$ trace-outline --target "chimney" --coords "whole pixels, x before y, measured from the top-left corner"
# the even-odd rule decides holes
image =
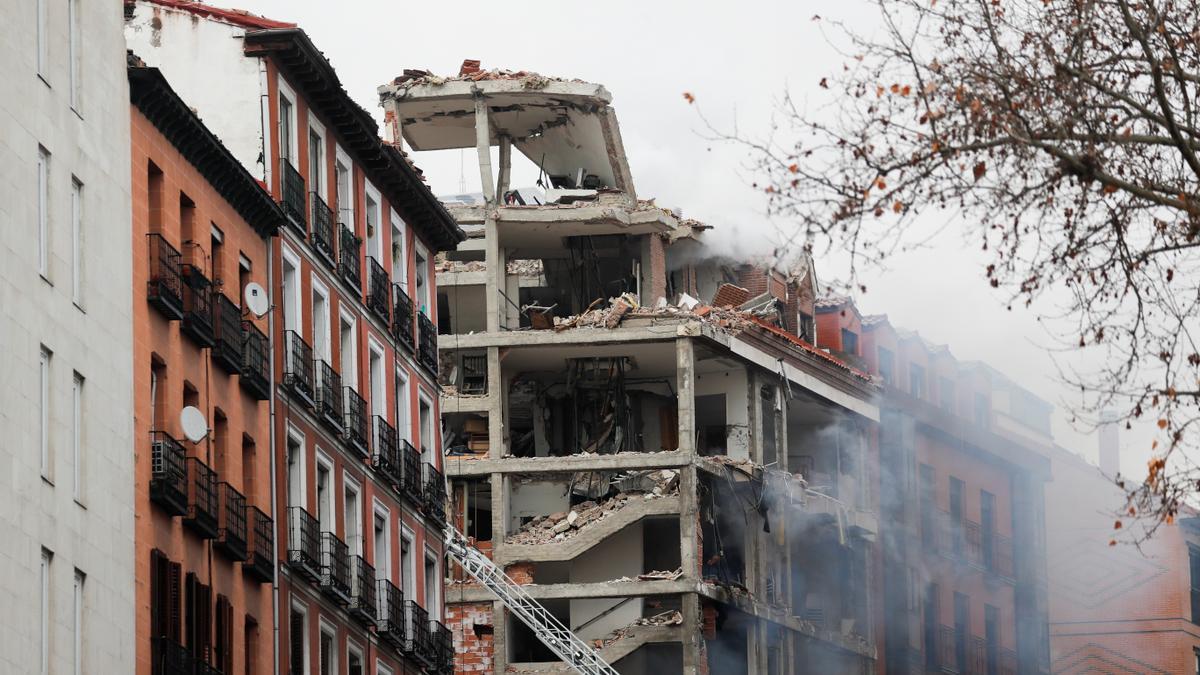
[[[1119,432],[1118,417],[1114,412],[1105,410],[1101,414],[1101,422],[1098,430],[1099,434],[1099,465],[1102,472],[1108,476],[1116,476],[1120,471]]]

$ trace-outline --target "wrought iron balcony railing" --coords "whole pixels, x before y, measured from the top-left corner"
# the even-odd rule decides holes
[[[314,394],[314,363],[312,349],[296,331],[286,331],[285,335],[287,355],[285,363],[284,382],[295,395],[306,407],[311,408],[315,405]]]
[[[372,416],[372,425],[374,434],[372,452],[372,465],[382,478],[390,485],[398,489],[402,479],[403,471],[399,454],[397,431],[381,416]]]
[[[429,629],[429,620],[427,611],[412,600],[406,600],[404,604],[406,624],[406,638],[403,651],[429,668],[436,662],[437,654]]]
[[[318,521],[302,507],[288,507],[289,524],[287,553],[289,566],[313,583],[321,579],[321,541]]]
[[[1006,581],[1011,582],[1015,579],[1013,556],[1013,542],[1009,537],[995,536],[990,564],[986,569]]]
[[[245,497],[228,482],[219,482],[218,487],[218,532],[214,545],[236,561],[244,561],[248,559],[247,536],[247,514]]]
[[[184,312],[182,326],[183,332],[191,337],[202,347],[213,347],[215,340],[213,321],[213,290],[211,281],[194,265],[185,264],[181,266]]]
[[[420,453],[405,439],[401,444],[401,453],[403,468],[402,492],[410,499],[415,506],[419,508],[424,505],[424,491],[422,482],[421,461]]]
[[[312,217],[312,226],[311,245],[318,257],[328,266],[332,269],[336,268],[334,242],[336,219],[333,212],[317,192],[310,192],[310,202]]]
[[[445,513],[447,493],[444,475],[430,462],[423,463],[424,481],[424,505],[426,516],[438,525],[445,525],[446,519]]]
[[[395,340],[411,352],[415,351],[414,332],[413,301],[399,284],[393,284],[393,300],[392,333]]]
[[[152,657],[151,675],[195,675],[195,666],[196,660],[188,649],[171,638],[163,636],[151,637]]]
[[[272,582],[274,578],[275,564],[273,547],[274,543],[274,525],[272,520],[264,511],[252,506],[247,508],[250,527],[248,547],[249,554],[247,562],[243,566],[243,571],[262,583]]]
[[[349,448],[363,457],[369,457],[369,419],[365,401],[352,387],[344,387],[345,395],[345,438]]]
[[[366,260],[367,276],[367,287],[366,302],[368,309],[383,321],[385,325],[389,325],[390,319],[391,292],[390,285],[386,271],[373,256],[367,256]]]
[[[148,253],[149,275],[147,286],[147,298],[151,305],[158,309],[169,320],[181,320],[183,316],[181,257],[179,251],[169,244],[161,234],[151,233],[148,237],[149,255]]]
[[[360,256],[361,240],[348,228],[343,223],[339,228],[338,251],[338,272],[345,281],[356,290],[357,294],[361,294],[361,269]]]
[[[438,369],[438,358],[437,335],[436,329],[428,317],[423,313],[418,313],[418,332],[419,336],[418,357],[419,363],[436,376]]]
[[[351,587],[350,560],[348,546],[333,532],[326,531],[321,533],[321,574],[320,585],[323,591],[341,605],[348,605],[351,598]]]
[[[368,564],[362,556],[356,555],[351,557],[351,587],[349,611],[354,618],[365,625],[372,626],[376,625],[376,619],[378,610],[376,598],[377,586],[376,571],[374,567]]]
[[[454,671],[454,650],[453,635],[450,629],[437,620],[430,619],[430,631],[435,654],[434,671],[440,675],[451,675]]]
[[[214,332],[215,342],[212,353],[217,365],[230,374],[239,374],[242,367],[244,335],[243,337],[241,310],[240,306],[232,301],[223,293],[213,293],[216,299],[214,313]]]
[[[282,198],[281,204],[289,222],[303,237],[307,237],[308,228],[305,204],[305,182],[297,169],[286,159],[280,159],[281,170]]]
[[[204,538],[210,539],[217,538],[219,515],[217,492],[217,474],[197,457],[189,457],[186,461],[187,470],[188,502],[187,513],[183,519],[184,524],[190,527]]]
[[[167,433],[154,430],[151,434],[151,473],[150,494],[151,500],[158,504],[172,516],[186,516],[188,509],[188,487],[185,448]]]
[[[239,380],[241,385],[257,400],[268,400],[270,395],[271,367],[269,345],[266,335],[256,327],[252,321],[242,321],[243,340],[241,368]]]
[[[377,582],[378,596],[378,611],[376,625],[378,635],[398,650],[403,650],[405,645],[404,601],[403,594],[396,586],[386,579],[382,579]]]
[[[315,407],[320,420],[337,434],[341,434],[343,430],[343,402],[341,378],[325,360],[317,360],[315,364],[316,386]]]

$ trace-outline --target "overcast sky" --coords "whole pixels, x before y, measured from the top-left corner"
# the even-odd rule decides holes
[[[683,92],[691,92],[714,126],[753,135],[767,130],[775,102],[786,89],[802,101],[817,90],[817,82],[842,64],[823,33],[827,20],[841,18],[869,30],[875,17],[864,0],[785,2],[638,2],[574,3],[496,2],[492,3],[294,0],[214,0],[214,4],[240,7],[275,19],[298,22],[333,63],[349,93],[381,119],[375,88],[407,68],[426,68],[438,74],[455,75],[463,59],[480,59],[484,68],[520,69],[601,83],[611,91],[638,195],[719,227],[728,243],[770,251],[778,230],[765,216],[765,203],[744,171],[746,154],[735,147],[708,143],[696,109],[685,102]],[[863,313],[887,313],[896,326],[917,330],[931,342],[948,344],[958,359],[986,361],[1052,403],[1074,402],[1074,394],[1058,382],[1054,363],[1046,349],[1052,343],[1030,310],[1005,308],[1004,297],[986,285],[978,242],[965,243],[960,229],[949,228],[927,249],[893,259],[887,272],[867,275],[868,294],[857,298]],[[438,194],[478,190],[479,178],[473,155],[450,151],[414,155]],[[1055,437],[1068,448],[1094,459],[1095,440],[1075,434],[1063,412],[1055,421]],[[1130,475],[1144,475],[1147,439],[1124,436],[1123,470]],[[846,271],[831,259],[817,259],[818,274],[825,278],[844,277]],[[535,173],[514,168],[513,186],[533,184]]]

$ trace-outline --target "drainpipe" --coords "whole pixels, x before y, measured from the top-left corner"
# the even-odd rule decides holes
[[[266,239],[267,257],[268,328],[269,360],[271,371],[270,377],[269,414],[270,423],[269,436],[270,449],[269,456],[270,505],[272,521],[276,529],[273,541],[272,562],[273,566],[272,597],[273,633],[272,639],[273,653],[273,664],[272,673],[279,673],[279,640],[280,628],[278,564],[279,540],[278,534],[280,527],[277,511],[276,446],[276,384],[274,379],[276,366],[275,353],[276,341],[275,337],[274,312],[273,252],[275,237]]]

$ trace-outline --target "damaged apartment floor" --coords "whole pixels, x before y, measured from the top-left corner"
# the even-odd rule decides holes
[[[678,471],[669,469],[640,472],[637,476],[621,479],[627,481],[642,478],[643,486],[647,483],[653,486],[647,490],[629,490],[603,500],[582,502],[570,510],[537,517],[522,526],[520,530],[506,538],[506,544],[544,544],[564,541],[589,524],[601,520],[635,500],[646,501],[678,493]]]

